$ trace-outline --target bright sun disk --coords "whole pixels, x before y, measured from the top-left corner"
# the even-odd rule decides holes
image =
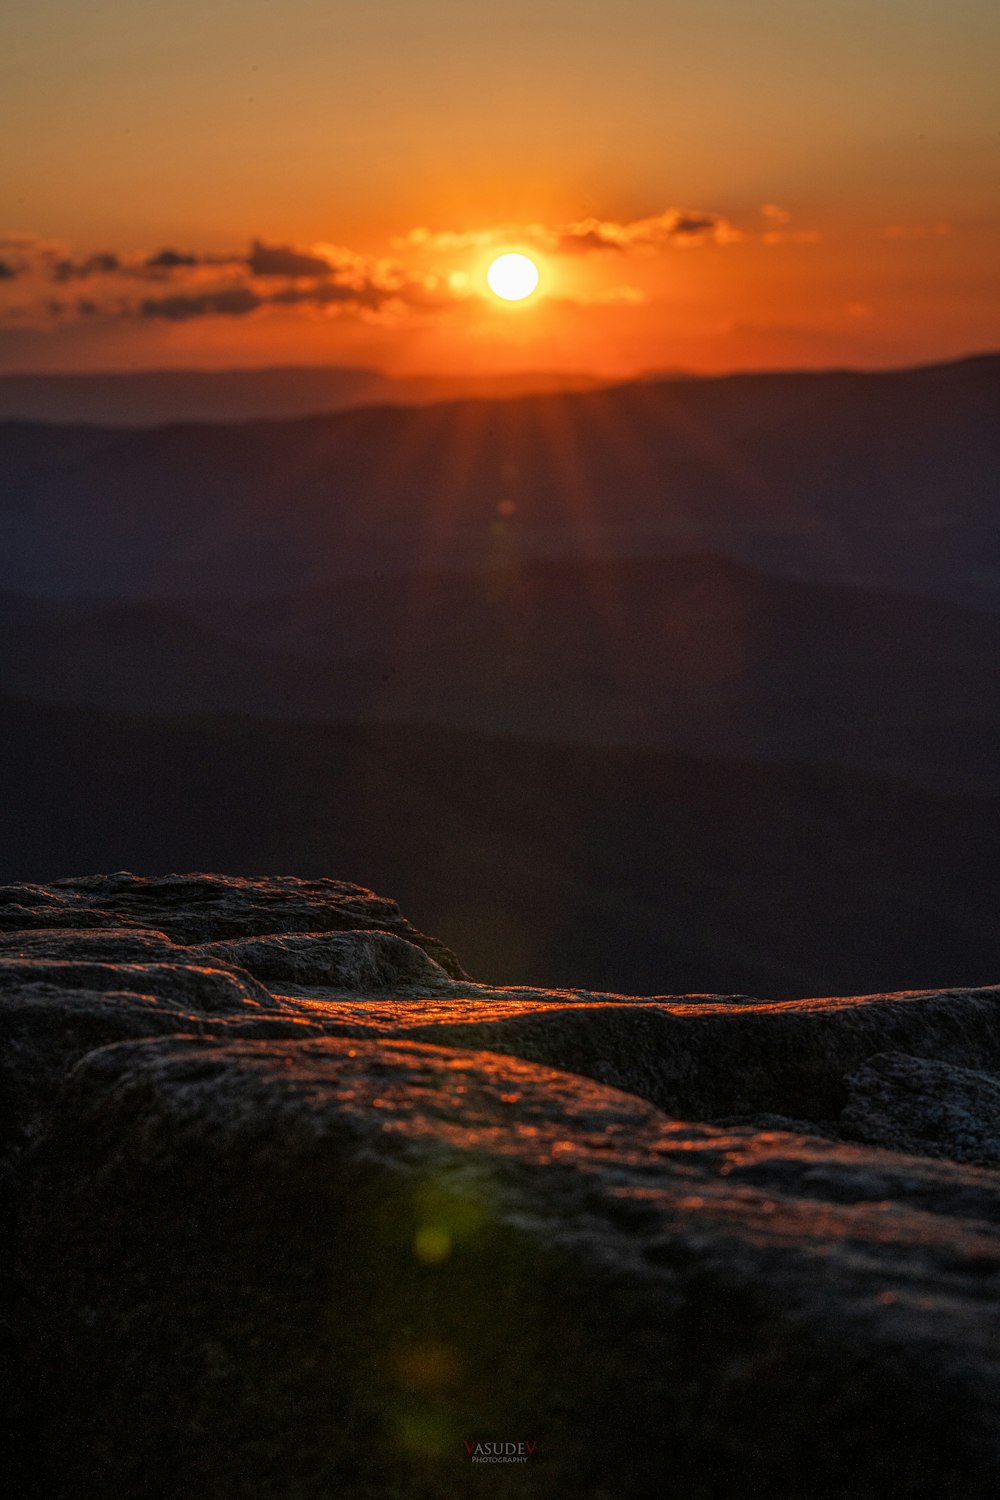
[[[492,293],[507,301],[520,301],[531,295],[536,289],[539,279],[538,268],[528,256],[518,253],[506,253],[492,261],[487,272],[487,281]]]

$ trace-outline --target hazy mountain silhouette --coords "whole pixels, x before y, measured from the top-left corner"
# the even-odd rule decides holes
[[[999,357],[916,371],[638,382],[617,389],[409,408],[367,407],[305,420],[135,429],[1,424],[0,680],[2,694],[0,878],[45,878],[98,868],[338,871],[397,895],[423,928],[441,933],[482,977],[628,988],[838,992],[994,980],[1000,941],[992,878],[1000,851],[1000,654]]]
[[[135,596],[157,592],[265,593],[391,570],[441,570],[483,566],[500,555],[609,558],[710,550],[801,576],[912,589],[992,606],[1000,599],[1000,533],[997,492],[1000,469],[1000,356],[919,370],[873,374],[775,374],[642,383],[593,392],[406,408],[368,407],[300,421],[229,426],[179,426],[131,432],[11,423],[0,426],[3,531],[0,586],[42,593]]]
[[[417,404],[456,399],[501,397],[558,390],[585,390],[612,383],[593,376],[567,372],[526,371],[495,375],[414,376],[390,377],[373,367],[332,366],[286,366],[222,370],[157,370],[102,373],[44,373],[0,374],[0,420],[31,420],[60,423],[91,423],[116,427],[148,426],[176,422],[239,422],[258,419],[293,418],[372,403]]]
[[[0,689],[57,702],[117,707],[162,715],[223,710],[294,719],[422,723],[495,735],[607,746],[631,746],[839,765],[918,781],[947,790],[1000,790],[1000,618],[918,598],[781,579],[715,557],[664,560],[511,564],[483,572],[374,579],[242,604],[213,600],[71,607],[0,595]]]
[[[479,978],[583,985],[642,993],[709,989],[782,995],[984,983],[996,980],[1000,936],[994,877],[1000,855],[998,800],[944,797],[835,771],[513,743],[408,727],[356,728],[284,724],[220,717],[167,721],[6,700],[2,702],[0,879],[49,879],[77,870],[132,868],[151,873],[181,868],[326,874],[334,867],[377,889],[394,889],[413,919],[452,944]]]

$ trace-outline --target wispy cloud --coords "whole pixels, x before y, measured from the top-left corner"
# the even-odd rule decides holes
[[[880,232],[880,238],[892,240],[921,240],[950,238],[954,232],[953,226],[944,220],[930,223],[896,224],[885,226]]]
[[[688,209],[670,208],[656,215],[625,222],[590,217],[553,230],[554,248],[557,253],[585,253],[597,251],[652,253],[665,247],[708,243],[733,244],[744,238],[742,233],[721,214]]]
[[[576,255],[592,253],[652,253],[669,245],[734,244],[744,237],[741,231],[721,214],[685,208],[669,208],[657,214],[629,221],[590,217],[564,223],[510,222],[469,230],[434,230],[421,225],[393,241],[396,248],[448,253],[470,249],[486,249],[514,242],[552,254]]]
[[[521,245],[550,257],[605,257],[609,263],[629,257],[653,257],[675,250],[733,246],[752,241],[765,244],[807,242],[819,236],[791,225],[791,212],[774,204],[765,204],[758,224],[742,229],[720,212],[676,206],[631,221],[593,216],[566,222],[499,223],[465,230],[414,228],[394,240],[390,256],[367,255],[331,241],[303,245],[252,237],[248,249],[207,253],[174,244],[154,249],[99,249],[79,254],[65,244],[21,234],[0,235],[0,320],[10,326],[42,328],[74,319],[182,323],[208,318],[241,319],[280,313],[391,322],[443,313],[486,295],[473,274],[475,257],[499,247]],[[615,285],[552,289],[561,303],[640,302],[646,294],[615,276]]]
[[[822,239],[821,233],[814,229],[797,227],[792,224],[793,216],[788,209],[773,203],[766,203],[760,207],[760,216],[764,223],[759,235],[761,243],[766,246],[789,245],[811,245],[819,243]]]
[[[327,315],[377,316],[385,310],[435,311],[469,295],[458,279],[405,265],[400,259],[363,256],[347,248],[330,244],[303,247],[254,239],[247,253],[203,254],[176,248],[128,252],[103,251],[83,256],[72,256],[65,246],[21,236],[0,238],[0,247],[9,242],[15,253],[3,255],[0,282],[23,278],[25,294],[35,293],[33,302],[8,303],[0,311],[6,322],[62,322],[77,317],[181,323],[207,317],[244,318],[273,309]],[[86,294],[72,299],[53,295],[44,288],[53,285],[86,284]]]
[[[55,260],[51,267],[51,278],[57,282],[63,282],[119,273],[123,268],[122,263],[118,256],[111,252],[101,252],[80,260],[65,258]]]

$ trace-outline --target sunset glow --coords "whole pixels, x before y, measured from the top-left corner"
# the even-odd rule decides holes
[[[940,5],[909,0],[819,0],[805,7],[783,1],[595,0],[582,11],[569,0],[538,7],[511,0],[499,32],[489,11],[432,0],[402,0],[387,9],[354,0],[333,7],[245,0],[236,35],[227,8],[188,1],[153,10],[136,0],[14,8],[4,38],[6,85],[0,97],[0,173],[6,185],[0,235],[0,371],[331,364],[370,365],[393,374],[568,370],[625,378],[659,368],[701,371],[843,365],[871,367],[951,357],[1000,345],[995,269],[1000,259],[1000,157],[994,60],[1000,47],[1000,8],[986,0]],[[516,252],[541,271],[533,296],[496,285],[491,265]],[[504,315],[518,301],[531,308],[530,319]]]

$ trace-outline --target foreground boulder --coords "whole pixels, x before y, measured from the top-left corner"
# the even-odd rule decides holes
[[[478,1491],[582,1500],[751,1497],[985,1497],[1000,1484],[1000,1314],[1000,1181],[996,1174],[1000,1080],[1000,990],[962,990],[774,1003],[743,997],[635,997],[479,986],[387,902],[343,883],[120,876],[0,890],[0,1089],[5,1137],[0,1196],[9,1250],[0,1284],[0,1389],[14,1492],[39,1500],[224,1497],[444,1500]]]
[[[50,1494],[212,1494],[461,1496],[469,1486],[468,1442],[532,1443],[529,1461],[500,1483],[501,1493],[660,1496],[665,1470],[686,1495],[867,1494],[876,1474],[894,1475],[894,1494],[988,1494],[1000,1473],[998,1314],[983,1295],[1000,1278],[1000,1186],[987,1174],[772,1135],[675,1125],[631,1096],[516,1060],[409,1043],[333,1040],[303,1043],[156,1041],[100,1049],[77,1067],[37,1158],[23,1230],[26,1295],[44,1314],[25,1371],[42,1416],[40,1451],[51,1456]],[[165,1492],[160,1466],[169,1448],[172,1478]]]

